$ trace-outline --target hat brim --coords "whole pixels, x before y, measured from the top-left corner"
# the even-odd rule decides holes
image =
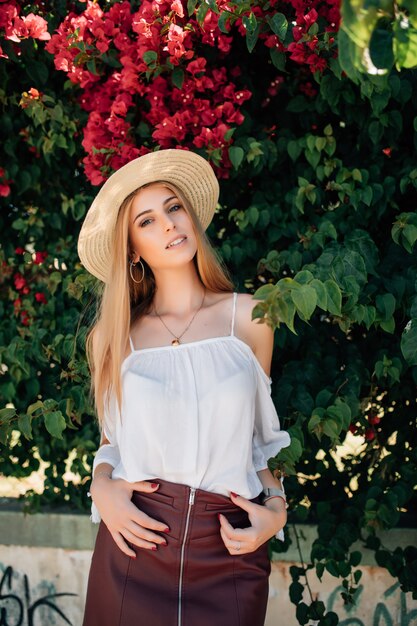
[[[174,184],[184,195],[193,208],[204,230],[205,230],[211,221],[219,198],[219,183],[210,164],[202,157],[193,152],[182,149],[166,149],[149,153],[131,161],[112,174],[99,191],[88,211],[80,230],[77,248],[81,262],[90,273],[106,283],[110,281],[111,265],[115,227],[119,210],[124,199],[131,193],[143,185],[158,181],[163,181]]]

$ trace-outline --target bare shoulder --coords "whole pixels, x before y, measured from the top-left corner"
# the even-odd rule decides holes
[[[258,319],[252,320],[252,309],[257,305],[258,300],[252,298],[252,294],[242,293],[238,293],[237,298],[235,325],[235,333],[250,346],[257,357],[265,372],[269,376],[270,372],[274,341],[274,331],[264,322],[262,322]]]

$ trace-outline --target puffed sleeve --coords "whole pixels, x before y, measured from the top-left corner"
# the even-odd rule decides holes
[[[111,400],[110,402],[110,406],[104,405],[104,415],[102,431],[109,442],[109,444],[102,444],[97,451],[93,463],[92,473],[93,475],[97,466],[102,463],[109,463],[114,469],[120,463],[121,459],[119,447],[117,443],[114,423],[114,419],[112,416],[113,408]],[[90,520],[94,523],[100,523],[101,517],[95,504],[92,500]]]
[[[272,379],[267,376],[261,365],[257,362],[257,388],[255,398],[255,407],[252,453],[253,464],[256,472],[268,468],[267,460],[277,455],[280,450],[290,445],[291,441],[291,437],[287,431],[281,430],[279,418],[271,396],[271,389]],[[284,533],[282,528],[275,536],[284,542]],[[284,493],[283,478],[281,478],[281,482]]]

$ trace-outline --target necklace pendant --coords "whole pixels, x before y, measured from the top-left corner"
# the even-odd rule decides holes
[[[180,345],[180,342],[178,338],[176,338],[171,341],[171,345],[176,346]]]

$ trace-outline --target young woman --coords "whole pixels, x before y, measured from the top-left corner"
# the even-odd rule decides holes
[[[219,195],[218,182],[208,161],[187,150],[160,150],[131,161],[107,179],[90,208],[80,232],[78,250],[83,265],[103,282],[96,319],[87,340],[87,353],[92,375],[92,391],[101,430],[101,445],[95,457],[91,487],[92,521],[100,524],[91,563],[83,626],[263,626],[266,614],[270,568],[268,541],[274,535],[281,539],[288,514],[283,484],[268,470],[267,461],[290,443],[289,433],[282,431],[270,394],[273,330],[266,324],[250,320],[254,302],[249,294],[236,293],[223,265],[204,233],[213,216]]]

